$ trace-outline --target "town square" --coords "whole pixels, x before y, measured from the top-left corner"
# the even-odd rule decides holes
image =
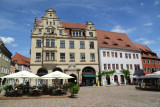
[[[160,104],[160,52],[160,12],[160,0],[147,1],[129,0],[130,1],[120,0],[115,1],[107,0],[97,1],[86,0],[78,1],[64,0],[60,1],[54,0],[37,0],[33,1],[29,0],[17,0],[14,2],[1,0],[0,3],[0,55],[0,106],[5,107],[25,107],[29,106],[34,107],[95,107],[106,107],[110,106],[121,107],[126,107],[130,106],[137,107],[158,107]]]

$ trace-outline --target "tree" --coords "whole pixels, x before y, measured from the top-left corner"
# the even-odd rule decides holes
[[[131,71],[127,70],[124,69],[120,71],[123,73],[126,80],[127,85],[128,84],[128,80],[130,76],[130,72]]]
[[[115,70],[111,70],[109,71],[104,71],[103,70],[102,75],[106,75],[107,79],[108,78],[116,72]]]

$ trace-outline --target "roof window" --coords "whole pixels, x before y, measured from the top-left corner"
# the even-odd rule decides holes
[[[109,44],[107,42],[103,42],[103,44]]]
[[[105,39],[111,39],[109,37],[105,37]]]
[[[117,46],[119,44],[115,43],[113,45]]]
[[[126,45],[128,47],[132,47],[130,45]]]
[[[122,39],[118,39],[116,40],[123,41]]]

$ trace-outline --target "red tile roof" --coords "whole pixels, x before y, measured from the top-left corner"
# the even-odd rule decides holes
[[[81,29],[85,29],[86,28],[86,24],[81,23],[77,23],[67,22],[60,22],[60,25],[61,23],[64,27],[65,28],[70,28]]]
[[[41,21],[42,20],[36,20],[35,25],[39,24]]]
[[[29,65],[30,63],[30,58],[24,56],[17,53],[12,57],[12,61],[14,61],[18,64]]]
[[[109,48],[125,49],[130,50],[134,50],[138,51],[140,50],[136,48],[133,43],[128,37],[127,35],[123,33],[119,33],[107,31],[97,29],[96,32],[97,32],[98,44],[100,47]]]
[[[156,53],[152,52],[147,46],[135,43],[134,44],[142,53],[142,57],[145,58],[159,59],[160,59],[159,57],[157,57]],[[148,53],[148,55],[144,54],[147,53]],[[152,56],[153,55],[155,56]]]

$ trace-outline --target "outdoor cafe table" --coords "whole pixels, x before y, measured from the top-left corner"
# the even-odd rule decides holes
[[[37,88],[30,90],[34,93],[32,93],[33,96],[37,96],[42,94],[42,90],[41,90]]]

